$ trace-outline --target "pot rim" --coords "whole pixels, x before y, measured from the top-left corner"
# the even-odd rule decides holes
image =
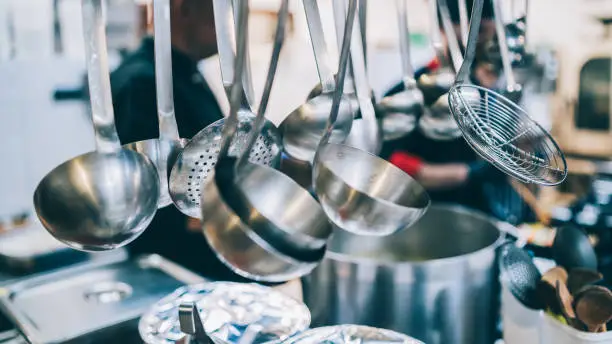
[[[354,264],[364,264],[380,266],[410,266],[412,267],[425,266],[432,264],[453,264],[460,260],[462,261],[489,251],[494,251],[503,244],[509,241],[507,239],[508,234],[512,234],[517,229],[509,223],[501,221],[489,216],[478,210],[469,208],[461,205],[449,203],[432,203],[430,207],[441,208],[448,210],[457,210],[462,213],[470,213],[479,218],[489,222],[498,229],[498,238],[490,244],[474,251],[468,253],[450,257],[438,258],[421,261],[392,261],[366,257],[356,257],[352,255],[336,252],[334,252],[329,244],[325,255],[324,260],[332,260],[338,262]]]

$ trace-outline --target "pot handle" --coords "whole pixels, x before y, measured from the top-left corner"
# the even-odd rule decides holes
[[[520,248],[524,247],[527,243],[526,239],[521,237],[516,227],[507,222],[502,221],[498,221],[496,224],[497,228],[503,233],[501,240],[499,240],[497,247],[499,247],[509,242],[514,242],[516,246]]]

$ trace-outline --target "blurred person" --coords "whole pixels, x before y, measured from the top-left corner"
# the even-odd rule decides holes
[[[203,128],[224,117],[212,91],[197,66],[199,61],[217,54],[217,49],[212,0],[171,0],[171,26],[173,82],[175,111],[180,137],[191,138]],[[154,50],[154,38],[146,35],[138,49],[127,56],[120,65],[111,75],[111,82],[117,130],[122,144],[159,137],[156,97]],[[158,211],[148,229],[128,247],[130,254],[157,253],[193,271],[211,279],[243,281],[218,260],[202,234],[199,221],[188,217],[179,212],[174,206],[170,205]]]

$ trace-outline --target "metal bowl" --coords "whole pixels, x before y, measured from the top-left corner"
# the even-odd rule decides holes
[[[156,213],[159,195],[159,176],[153,163],[142,154],[130,150],[122,149],[112,153],[91,152],[77,157],[58,166],[43,178],[37,187],[34,196],[34,205],[39,218],[44,226],[54,237],[73,248],[88,251],[103,251],[123,246],[137,238],[147,227]]]
[[[425,212],[430,204],[430,199],[425,189],[410,176],[395,166],[381,158],[350,146],[330,143],[320,148],[313,169],[314,189],[325,212],[333,223],[344,230],[363,235],[384,236],[405,229],[417,221]]]

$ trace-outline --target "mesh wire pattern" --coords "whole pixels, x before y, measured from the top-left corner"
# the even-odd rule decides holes
[[[449,93],[449,103],[453,116],[469,145],[482,157],[504,172],[524,182],[550,186],[559,184],[564,181],[567,175],[567,166],[565,158],[561,150],[550,134],[531,118],[523,109],[507,98],[493,91],[479,86],[468,84],[461,84],[453,86]]]

